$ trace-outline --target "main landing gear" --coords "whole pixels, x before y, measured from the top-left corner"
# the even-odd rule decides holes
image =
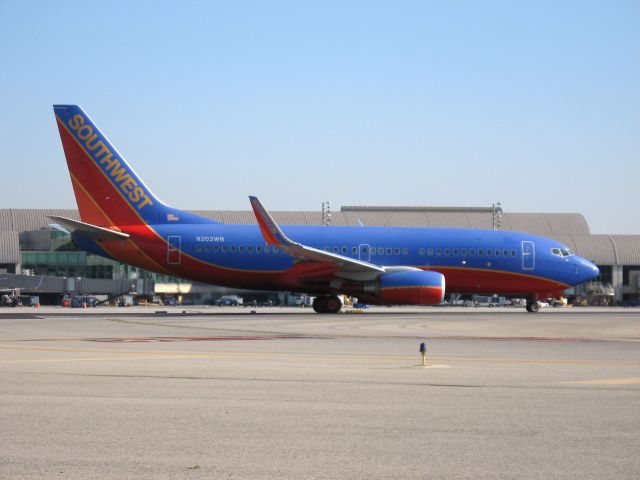
[[[322,296],[316,297],[313,302],[312,307],[316,313],[337,313],[341,310],[342,306],[342,301],[338,296],[334,295],[327,296]]]
[[[540,304],[535,300],[529,300],[528,302],[527,300],[526,308],[527,312],[533,313],[537,313],[538,312],[540,308]]]

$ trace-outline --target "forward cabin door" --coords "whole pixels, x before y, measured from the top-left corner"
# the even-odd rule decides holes
[[[535,246],[534,242],[530,241],[522,241],[522,269],[524,270],[531,271],[535,269]]]
[[[179,265],[181,260],[181,236],[175,235],[171,235],[167,237],[167,263],[170,265]]]

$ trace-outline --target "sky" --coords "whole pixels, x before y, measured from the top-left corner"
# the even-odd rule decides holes
[[[65,103],[81,105],[160,200],[180,209],[250,210],[248,195],[257,195],[270,210],[319,210],[325,200],[337,211],[341,205],[447,206],[489,206],[499,200],[506,212],[560,212],[583,213],[593,233],[640,235],[640,1],[285,1],[28,1],[0,0],[0,92],[3,108],[0,117],[0,208],[75,208],[75,202],[51,105]]]

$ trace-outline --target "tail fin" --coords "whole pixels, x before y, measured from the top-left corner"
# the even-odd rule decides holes
[[[101,226],[147,224],[182,223],[203,223],[209,220],[171,208],[160,201],[142,181],[81,107],[74,105],[54,105],[54,110],[81,218],[83,222]]]

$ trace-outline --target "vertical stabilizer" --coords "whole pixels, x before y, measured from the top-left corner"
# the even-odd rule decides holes
[[[147,224],[181,223],[186,221],[200,223],[208,220],[172,208],[161,202],[141,180],[122,156],[84,111],[78,105],[54,105],[54,110],[81,218],[83,222],[101,226]]]

